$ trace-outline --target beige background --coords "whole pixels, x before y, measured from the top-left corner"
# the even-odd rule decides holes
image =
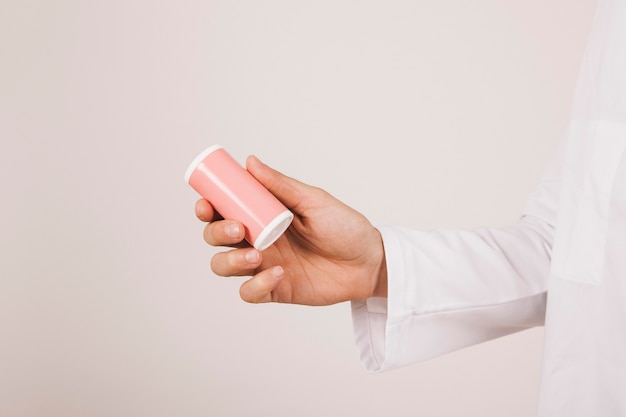
[[[168,2],[157,0],[58,1],[3,0],[0,9],[0,417],[225,416],[533,416],[536,406],[543,331],[536,329],[385,374],[369,375],[358,364],[347,303],[326,308],[245,304],[238,299],[239,280],[212,277],[208,263],[213,250],[201,242],[202,225],[193,216],[194,193],[183,182],[184,169],[198,152],[217,141],[242,161],[251,152],[290,175],[325,188],[366,214],[376,224],[400,224],[419,228],[493,226],[514,222],[565,128],[578,65],[596,0],[465,1],[243,0]]]

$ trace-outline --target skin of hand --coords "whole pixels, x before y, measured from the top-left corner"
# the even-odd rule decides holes
[[[321,189],[304,184],[269,167],[252,155],[247,160],[246,169],[295,214],[294,221],[285,233],[270,247],[262,252],[251,247],[244,240],[244,226],[235,220],[221,220],[208,201],[201,199],[195,204],[196,216],[202,221],[208,222],[204,231],[204,240],[211,246],[229,246],[233,249],[215,254],[211,261],[211,268],[218,276],[252,276],[240,286],[240,296],[245,301],[254,303],[273,302],[313,305],[329,305],[345,301],[365,299],[372,296],[387,297],[387,281],[385,255],[381,235],[364,216]]]

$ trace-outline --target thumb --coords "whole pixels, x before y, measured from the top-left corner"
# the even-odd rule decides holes
[[[266,188],[282,202],[287,208],[292,209],[296,212],[302,213],[311,200],[311,193],[315,188],[287,176],[263,163],[256,156],[249,156],[246,162],[246,169]]]

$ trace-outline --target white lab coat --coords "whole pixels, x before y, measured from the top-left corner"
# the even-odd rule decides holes
[[[553,162],[530,198],[519,223],[496,229],[434,231],[426,232],[394,227],[381,228],[387,260],[389,286],[387,299],[372,298],[352,305],[357,344],[363,364],[371,371],[388,370],[531,327],[545,324],[545,345],[539,408],[539,417],[609,417],[626,416],[626,152],[626,0],[601,0],[580,73],[570,129]]]

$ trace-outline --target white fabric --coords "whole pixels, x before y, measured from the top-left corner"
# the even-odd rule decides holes
[[[517,224],[500,229],[420,231],[394,227],[381,228],[387,259],[389,286],[388,299],[374,298],[352,304],[357,343],[364,365],[370,371],[384,371],[545,323],[546,335],[539,409],[539,417],[626,416],[626,153],[626,0],[607,0],[600,3],[580,74],[570,128],[567,136]]]

